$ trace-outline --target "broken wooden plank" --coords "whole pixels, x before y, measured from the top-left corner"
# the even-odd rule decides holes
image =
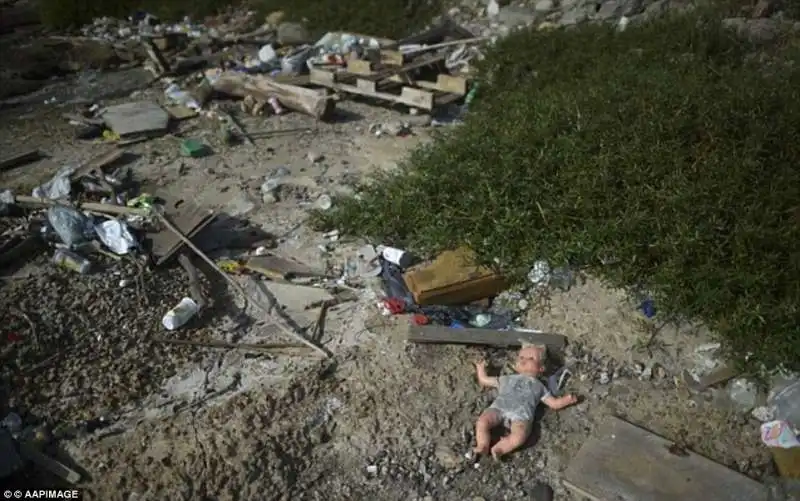
[[[312,69],[310,75],[310,80],[312,84],[324,86],[340,92],[358,95],[365,97],[402,104],[411,107],[418,108],[430,111],[434,108],[434,93],[406,86],[402,87],[400,95],[377,91],[375,82],[367,79],[360,78],[356,80],[356,85],[344,84],[335,82],[334,74],[320,70]]]
[[[214,210],[192,203],[185,203],[177,207],[173,204],[166,203],[166,209],[168,213],[174,211],[170,216],[171,223],[177,227],[180,232],[190,239],[197,235],[201,229],[208,225],[217,215]],[[151,245],[150,250],[156,266],[160,266],[172,257],[183,245],[182,240],[173,232],[165,230],[150,236]]]
[[[782,478],[795,479],[800,479],[800,447],[787,448],[771,447],[770,448],[776,468]]]
[[[763,485],[749,478],[701,456],[688,451],[686,455],[677,455],[671,452],[671,442],[648,431],[613,416],[608,416],[596,431],[594,437],[583,444],[565,472],[564,486],[594,501],[717,501],[767,501],[767,491]]]
[[[501,331],[499,330],[472,328],[455,328],[433,325],[410,325],[407,337],[408,342],[424,344],[456,344],[507,347],[521,346],[521,342],[546,345],[548,349],[561,350],[566,344],[566,337],[558,334],[538,333],[510,330]]]
[[[19,452],[22,457],[32,462],[53,474],[73,484],[80,482],[81,478],[80,474],[58,461],[44,454],[35,448],[32,444],[23,441],[19,443]]]
[[[70,177],[73,179],[77,179],[85,175],[88,175],[95,171],[101,172],[104,168],[113,164],[126,155],[126,151],[117,148],[113,148],[92,158],[73,172]]]
[[[39,235],[29,235],[11,247],[0,254],[0,268],[6,267],[19,260],[25,259],[27,260],[36,256],[44,247],[43,242]]]
[[[294,85],[279,83],[266,76],[260,75],[248,75],[241,73],[229,71],[220,73],[216,70],[210,70],[206,73],[212,83],[214,90],[221,93],[239,97],[250,95],[265,102],[274,97],[284,106],[290,109],[304,113],[317,119],[323,119],[330,114],[335,106],[335,102],[323,92]]]
[[[4,171],[12,169],[28,163],[31,163],[41,158],[41,152],[35,149],[22,152],[0,159],[0,171]]]
[[[190,292],[190,296],[198,306],[198,310],[202,311],[207,305],[207,303],[201,289],[199,279],[198,270],[192,262],[190,257],[187,254],[183,253],[178,256],[178,261],[187,273],[188,279],[188,285]]]

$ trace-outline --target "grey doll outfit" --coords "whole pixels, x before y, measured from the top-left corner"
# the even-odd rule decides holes
[[[498,378],[499,394],[489,408],[498,412],[506,424],[513,422],[530,422],[534,420],[536,408],[541,400],[548,397],[550,393],[544,384],[535,377],[517,374],[517,375],[502,376]]]

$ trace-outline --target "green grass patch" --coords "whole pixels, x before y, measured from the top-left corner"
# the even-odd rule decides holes
[[[106,16],[125,18],[138,11],[150,12],[166,20],[177,20],[189,14],[194,20],[221,12],[233,5],[245,5],[263,15],[279,10],[285,12],[287,20],[304,22],[314,35],[321,35],[329,31],[341,30],[392,38],[400,38],[430,22],[433,16],[441,13],[443,2],[439,0],[368,0],[348,1],[326,0],[255,0],[243,1],[221,0],[119,0],[115,2],[105,2],[98,0],[39,0],[39,10],[43,22],[54,29],[87,24],[97,17]]]
[[[442,134],[430,145],[414,152],[399,170],[370,179],[357,198],[339,200],[331,213],[319,217],[319,223],[427,254],[463,244],[473,248],[485,263],[497,258],[507,272],[521,281],[534,260],[545,258],[555,265],[569,262],[624,288],[644,287],[653,291],[660,313],[668,318],[701,319],[718,333],[731,358],[751,368],[784,364],[800,370],[800,273],[800,168],[800,72],[797,65],[764,67],[748,44],[736,39],[713,18],[674,17],[618,34],[600,25],[549,33],[530,31],[508,37],[489,53],[482,70],[485,82],[464,126]]]

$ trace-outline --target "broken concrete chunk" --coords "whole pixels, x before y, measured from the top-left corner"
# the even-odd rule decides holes
[[[169,115],[162,107],[155,103],[146,101],[139,101],[108,107],[101,111],[101,116],[107,126],[122,138],[132,136],[164,134],[168,128]]]

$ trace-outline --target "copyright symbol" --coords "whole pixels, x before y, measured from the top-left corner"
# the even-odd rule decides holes
[[[13,492],[13,496],[16,498],[21,498],[22,496],[22,491],[21,491],[18,490]]]
[[[5,490],[3,494],[4,498],[6,499],[10,499],[12,496],[12,491],[9,490]]]

